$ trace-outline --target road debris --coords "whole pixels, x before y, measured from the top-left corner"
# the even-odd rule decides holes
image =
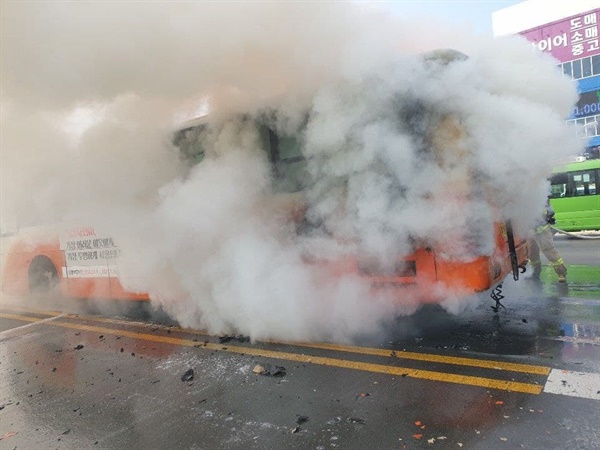
[[[298,425],[297,427],[293,428],[291,432],[292,433],[298,433],[296,432],[300,431],[300,427]]]
[[[75,347],[74,348],[75,350],[79,350],[84,348],[85,347],[81,344],[80,344]]]
[[[277,377],[282,377],[286,375],[286,369],[281,366],[277,366],[266,363],[264,364],[258,364],[253,368],[253,372],[261,375]]]
[[[250,338],[248,336],[240,335],[235,336],[233,335],[225,335],[218,338],[219,343],[225,343],[229,342],[233,340],[236,340],[241,343],[248,342],[250,342]]]
[[[267,375],[269,375],[273,377],[281,377],[285,375],[285,367],[277,366],[273,366],[270,364],[265,364],[265,368],[267,371]]]
[[[366,420],[361,418],[355,417],[350,417],[345,420],[349,423],[358,424],[365,424],[366,422]]]
[[[194,372],[192,368],[190,368],[182,375],[181,380],[183,382],[185,382],[193,380],[194,376]]]
[[[307,416],[301,415],[297,415],[297,419],[296,422],[299,426],[300,425],[307,422],[309,419],[309,417]]]
[[[415,421],[414,424],[422,429],[424,429],[427,427],[420,421]]]
[[[0,435],[0,440],[6,439],[14,436],[18,434],[18,432],[6,432],[6,433],[1,436]]]

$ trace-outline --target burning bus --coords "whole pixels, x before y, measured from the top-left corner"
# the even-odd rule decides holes
[[[220,147],[225,135],[250,140],[254,158],[263,162],[268,183],[261,187],[256,214],[276,219],[285,230],[283,239],[299,250],[303,263],[316,269],[318,281],[353,277],[368,285],[371,292],[397,302],[438,303],[450,296],[466,296],[487,290],[501,283],[509,273],[516,279],[527,262],[527,242],[515,234],[493,188],[476,162],[476,149],[470,139],[468,113],[431,100],[409,89],[383,97],[376,79],[367,104],[356,106],[362,100],[345,96],[344,88],[324,96],[299,116],[290,117],[283,111],[267,107],[242,114],[210,115],[187,122],[174,133],[172,141],[189,174],[222,158]],[[131,269],[125,283],[120,270],[123,248],[117,236],[101,232],[94,226],[74,224],[14,236],[10,247],[3,249],[2,288],[5,293],[22,295],[32,292],[56,291],[67,297],[148,300],[153,293],[144,292],[143,283],[131,283]],[[460,52],[446,50],[429,53],[419,60],[423,71],[434,80],[469,59]],[[337,128],[329,123],[328,105],[343,98],[361,113],[350,117]]]

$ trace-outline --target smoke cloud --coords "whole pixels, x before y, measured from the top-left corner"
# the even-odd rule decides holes
[[[518,38],[493,40],[386,15],[383,11],[356,3],[52,2],[2,2],[2,142],[2,227],[45,224],[77,221],[95,224],[116,238],[121,249],[120,276],[126,289],[146,293],[184,326],[203,327],[214,333],[242,333],[258,338],[350,340],[353,336],[376,333],[397,315],[413,313],[419,306],[415,298],[394,299],[370,292],[369,285],[355,275],[334,275],[330,266],[318,262],[358,253],[374,257],[384,268],[425,242],[442,256],[465,261],[492,253],[494,221],[511,218],[517,232],[523,234],[533,225],[546,198],[547,178],[554,160],[578,152],[581,144],[563,122],[578,97],[571,82],[557,72],[554,61]],[[306,163],[299,181],[307,188],[301,193],[277,194],[273,188],[278,182],[261,146],[261,132],[250,118],[266,122],[282,136],[298,136]],[[171,141],[172,134],[182,121],[210,111],[202,139],[205,156],[201,163],[191,167]],[[450,61],[447,52],[426,58],[421,53],[437,48],[456,48],[470,57]],[[449,292],[444,307],[458,313],[464,303]],[[305,217],[299,224],[290,218],[298,215]]]

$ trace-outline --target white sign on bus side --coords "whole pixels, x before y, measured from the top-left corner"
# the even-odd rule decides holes
[[[94,226],[78,226],[64,229],[59,238],[61,250],[65,252],[65,259],[66,265],[63,269],[63,276],[69,278],[81,278],[114,277],[118,276],[116,262],[122,251],[116,246],[113,238],[98,233]]]

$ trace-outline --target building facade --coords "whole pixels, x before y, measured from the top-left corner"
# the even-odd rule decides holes
[[[494,36],[518,34],[529,40],[536,48],[553,56],[564,76],[572,79],[580,96],[570,115],[566,120],[569,125],[577,124],[574,130],[581,138],[586,140],[587,153],[596,157],[600,146],[600,0],[571,0],[565,1],[527,0],[513,6],[494,12],[492,16]]]

